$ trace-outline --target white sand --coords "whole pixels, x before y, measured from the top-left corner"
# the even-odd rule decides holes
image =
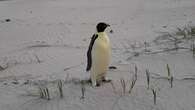
[[[195,76],[195,62],[190,52],[182,51],[177,52],[148,55],[142,55],[131,58],[132,54],[131,45],[138,45],[146,41],[150,42],[160,34],[159,32],[172,31],[179,27],[189,24],[194,24],[195,12],[195,0],[101,0],[8,0],[0,1],[0,67],[7,69],[0,71],[0,110],[194,110],[195,94],[195,84],[194,80]],[[109,70],[108,77],[112,79],[117,91],[113,92],[111,84],[107,83],[97,88],[93,88],[88,85],[86,87],[86,95],[84,100],[80,99],[81,95],[81,88],[79,84],[67,83],[63,86],[64,94],[64,99],[59,98],[56,88],[56,83],[52,83],[57,79],[64,80],[68,73],[69,79],[85,79],[89,77],[89,73],[85,73],[86,63],[86,53],[90,38],[95,31],[95,25],[101,21],[105,21],[111,25],[115,33],[109,34],[112,44],[113,52],[112,65],[117,66],[117,70]],[[129,87],[129,81],[133,77],[135,63],[138,68],[138,79],[132,93],[121,96],[122,91],[119,79],[124,78],[127,83],[127,91]],[[37,95],[38,88],[36,84],[45,81],[51,92],[51,100],[40,99]],[[151,81],[151,88],[157,89],[157,104],[153,105],[153,95],[151,90],[147,90],[147,85],[146,80],[145,69],[150,69],[152,78]],[[173,89],[165,78],[167,75],[166,64],[170,65],[171,72],[174,77]],[[157,51],[159,49],[152,45],[151,49]],[[10,19],[10,22],[6,22],[5,19]]]

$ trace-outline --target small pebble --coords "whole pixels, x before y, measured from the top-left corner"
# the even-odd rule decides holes
[[[6,22],[11,22],[11,19],[5,19]]]
[[[19,82],[17,81],[13,81],[12,84],[19,84]]]
[[[118,68],[114,66],[110,66],[109,69],[116,69]]]

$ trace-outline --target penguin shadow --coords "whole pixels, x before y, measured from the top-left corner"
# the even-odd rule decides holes
[[[107,79],[103,78],[102,80],[98,81],[96,86],[94,87],[99,87],[107,83],[111,83],[113,81],[111,79]],[[87,79],[89,80],[86,80],[86,83],[91,86],[92,86],[92,82],[91,79]]]
[[[72,79],[68,81],[65,81],[66,84],[70,84],[71,83],[77,85],[83,85],[88,86],[92,86],[92,82],[91,79],[82,79],[84,80],[76,79]],[[94,87],[99,87],[107,83],[111,83],[113,81],[109,79],[107,80],[103,79],[100,81],[98,81],[97,85]]]
[[[72,84],[70,83],[77,85],[79,85],[92,86],[92,82],[90,78],[86,79],[74,78],[67,78],[69,77],[68,75],[64,83],[67,84]],[[96,86],[97,87],[99,87],[107,83],[111,83],[113,81],[111,79],[107,79],[103,78],[99,81],[98,82]],[[109,70],[115,70],[118,68],[115,66],[109,66]],[[66,68],[68,69],[64,69],[67,70],[71,68]]]

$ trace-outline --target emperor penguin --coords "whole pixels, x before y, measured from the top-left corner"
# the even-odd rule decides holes
[[[90,71],[90,80],[92,84],[93,87],[98,86],[99,86],[101,81],[109,81],[111,80],[106,80],[105,77],[106,74],[109,66],[111,55],[111,49],[110,40],[105,31],[106,28],[109,27],[110,27],[110,25],[103,22],[101,22],[97,24],[96,28],[97,32],[92,36],[88,49],[87,54],[87,66],[86,71]],[[113,30],[109,31],[112,32],[112,31]]]

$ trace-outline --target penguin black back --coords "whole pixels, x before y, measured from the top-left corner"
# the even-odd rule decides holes
[[[96,39],[97,39],[98,35],[96,34],[94,34],[91,39],[88,49],[87,54],[87,66],[86,71],[89,71],[91,69],[92,63],[92,58],[91,54],[92,48]]]

